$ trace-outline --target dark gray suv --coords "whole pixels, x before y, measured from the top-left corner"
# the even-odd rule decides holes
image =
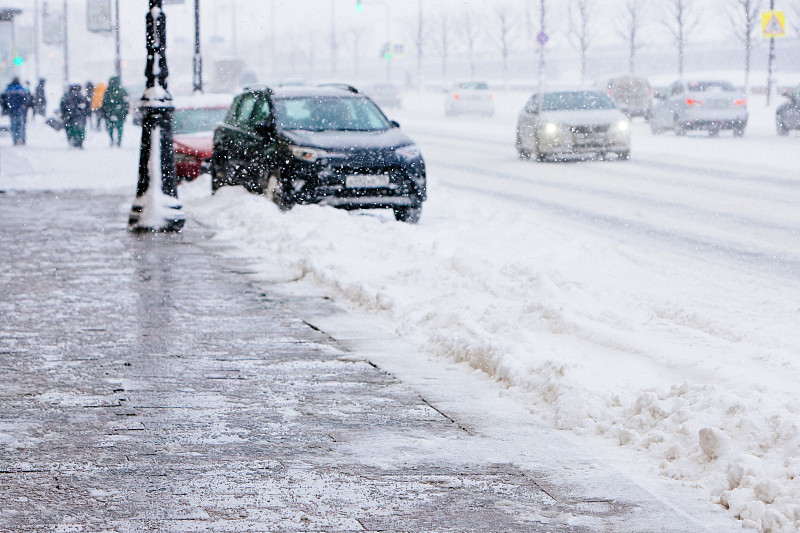
[[[258,88],[248,89],[235,98],[224,122],[215,127],[212,163],[212,192],[225,185],[243,185],[251,191],[265,195],[285,211],[296,204],[323,204],[345,209],[392,208],[397,221],[418,222],[426,195],[426,169],[420,150],[371,100],[353,87],[336,85],[332,86]]]

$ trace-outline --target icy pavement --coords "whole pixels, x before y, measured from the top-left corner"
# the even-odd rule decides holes
[[[221,260],[209,251],[207,231],[190,222],[183,235],[131,235],[124,230],[131,199],[116,194],[77,192],[0,193],[0,526],[1,531],[565,531],[686,532],[734,530],[738,525],[698,504],[696,509],[675,509],[591,458],[498,396],[500,387],[464,374],[462,367],[447,369],[419,358],[407,367],[392,349],[394,341],[359,325],[324,298],[264,292],[249,274],[248,264]],[[372,354],[366,346],[386,347]]]

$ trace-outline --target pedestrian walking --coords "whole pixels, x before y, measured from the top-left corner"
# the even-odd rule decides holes
[[[31,96],[29,91],[21,85],[19,78],[15,77],[7,87],[4,93],[0,96],[3,114],[7,114],[10,118],[12,138],[15,145],[24,145],[26,142],[26,127],[27,111],[30,104],[31,106]]]
[[[70,145],[81,148],[85,138],[86,122],[90,112],[90,101],[83,93],[80,84],[72,84],[62,98],[60,104],[61,116],[65,127],[68,140]]]
[[[100,132],[103,118],[102,107],[105,93],[107,89],[107,84],[104,82],[100,82],[95,86],[93,95],[91,99],[91,109],[96,130]]]
[[[46,106],[47,106],[45,90],[45,78],[40,78],[35,89],[33,97],[34,109],[34,115],[37,114],[41,115],[43,118],[46,114]]]
[[[120,147],[125,119],[129,111],[129,97],[127,91],[120,85],[120,76],[112,76],[109,80],[108,86],[103,97],[102,109],[110,137],[112,146],[115,144]],[[116,142],[115,139],[115,131],[116,133]]]

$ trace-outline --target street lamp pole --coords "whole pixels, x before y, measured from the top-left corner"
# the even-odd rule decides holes
[[[122,74],[121,61],[121,50],[120,27],[121,29],[120,20],[119,0],[115,0],[115,72],[116,76],[121,78]]]
[[[35,77],[37,81],[40,79],[40,50],[39,46],[40,38],[40,21],[39,0],[35,0],[34,7],[34,18],[35,16],[34,25],[34,49],[35,71]]]
[[[135,232],[155,231],[162,232],[180,231],[184,227],[185,219],[178,197],[173,146],[172,122],[174,108],[167,84],[168,71],[166,57],[166,17],[162,7],[162,0],[149,0],[149,9],[146,20],[147,61],[145,70],[146,86],[140,103],[143,110],[142,131],[139,165],[139,178],[136,198],[131,209],[128,225],[129,230]]]
[[[193,64],[193,92],[203,92],[202,79],[202,62],[200,36],[200,13],[199,0],[195,0],[194,5],[195,38]]]
[[[330,45],[331,57],[332,75],[337,76],[338,49],[338,45],[336,33],[336,25],[335,21],[336,17],[335,6],[335,0],[331,0],[330,6],[331,14],[331,28]]]
[[[68,11],[67,0],[64,0],[63,5],[63,15],[64,51],[63,49],[64,57],[63,73],[64,79],[64,89],[68,88],[70,80],[69,79],[69,64],[68,41]]]

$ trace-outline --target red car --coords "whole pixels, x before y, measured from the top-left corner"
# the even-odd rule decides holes
[[[228,95],[199,95],[180,99],[176,97],[173,124],[174,146],[176,168],[176,172],[179,182],[184,180],[191,181],[195,179],[202,173],[208,170],[213,148],[213,129],[216,124],[223,121],[227,113],[232,97]]]

